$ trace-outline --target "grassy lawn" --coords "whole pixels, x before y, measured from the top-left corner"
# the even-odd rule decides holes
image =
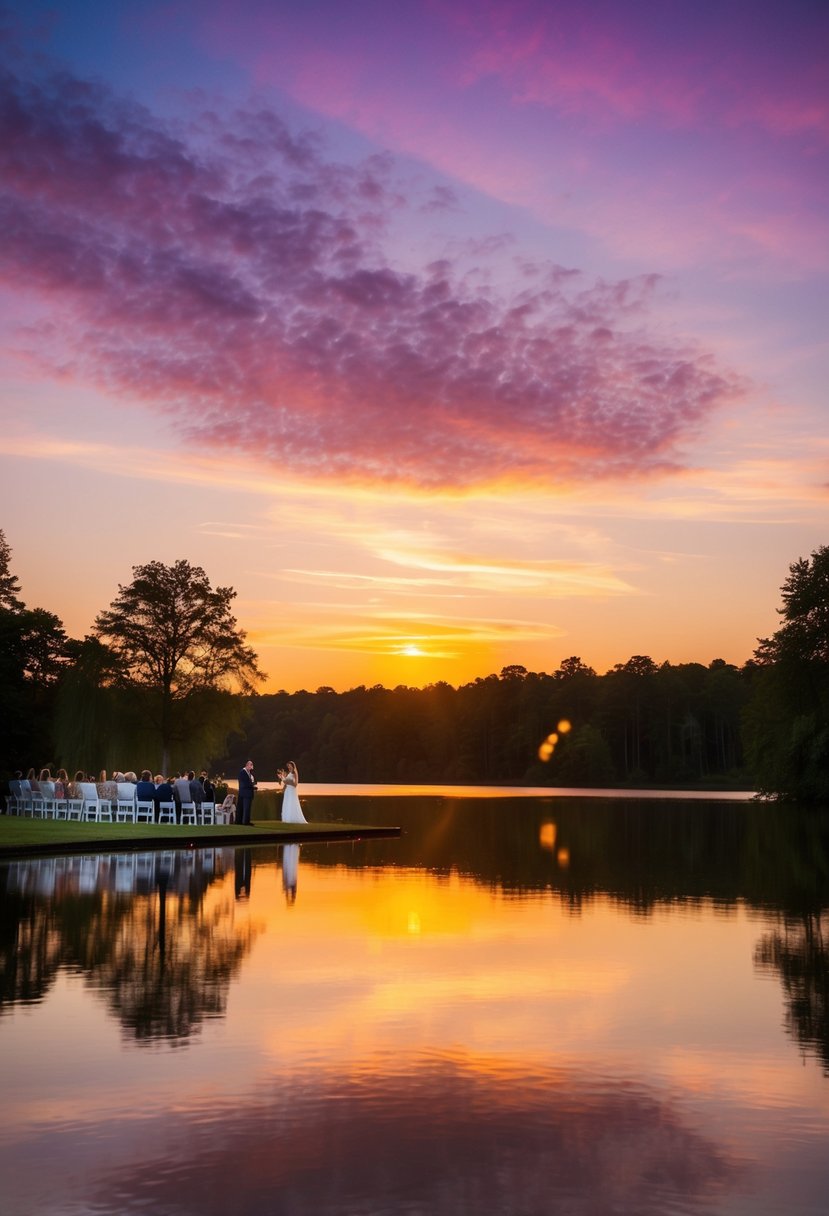
[[[385,829],[336,823],[284,824],[280,821],[263,821],[252,827],[237,825],[180,826],[145,824],[117,824],[46,820],[0,815],[0,856],[29,853],[75,851],[82,849],[109,850],[197,845],[221,842],[230,844],[278,842],[282,839],[300,841],[318,837],[332,838],[397,833],[397,828]]]

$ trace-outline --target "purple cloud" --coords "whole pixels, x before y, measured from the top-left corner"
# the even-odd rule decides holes
[[[460,256],[425,265],[417,273],[399,271],[384,252],[383,240],[390,216],[455,202],[443,186],[408,200],[396,179],[391,157],[373,157],[358,166],[335,164],[314,135],[295,135],[267,108],[225,115],[204,111],[178,130],[103,88],[59,73],[48,80],[22,79],[9,72],[0,80],[0,274],[16,290],[32,293],[46,313],[59,320],[68,349],[39,355],[121,395],[139,395],[170,414],[189,439],[290,461],[296,472],[418,484],[466,486],[502,479],[522,481],[647,473],[676,461],[676,446],[739,387],[702,355],[647,333],[655,278],[600,283],[555,266],[521,266],[524,289],[510,297],[472,273]],[[471,269],[486,270],[485,249]]]

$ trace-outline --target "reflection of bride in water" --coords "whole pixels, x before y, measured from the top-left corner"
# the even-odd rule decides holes
[[[282,867],[283,890],[288,904],[293,904],[296,898],[299,854],[301,847],[297,844],[288,844],[283,846]]]
[[[281,776],[284,789],[281,816],[283,822],[294,823],[303,823],[307,822],[302,810],[297,792],[298,780],[298,772],[294,761],[289,761],[284,772]]]

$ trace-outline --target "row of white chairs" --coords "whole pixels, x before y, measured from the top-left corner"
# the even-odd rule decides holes
[[[117,798],[113,800],[101,798],[94,782],[77,783],[78,796],[59,799],[39,791],[23,790],[19,794],[9,793],[6,798],[7,813],[24,817],[91,822],[181,824],[194,826],[202,824],[229,824],[231,811],[211,802],[181,801],[180,812],[173,800],[158,803],[158,820],[155,801],[137,800],[136,787],[130,783],[117,783]]]

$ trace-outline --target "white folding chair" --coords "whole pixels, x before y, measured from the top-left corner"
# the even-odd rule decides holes
[[[158,824],[171,824],[175,825],[177,821],[175,801],[167,801],[165,802],[160,802],[158,806]]]
[[[135,823],[155,823],[155,803],[151,800],[136,800],[135,805]]]
[[[66,819],[80,821],[83,817],[84,802],[83,798],[73,798],[71,797],[66,800]]]
[[[130,783],[117,782],[116,822],[136,822],[136,805],[135,786]]]
[[[181,803],[181,819],[180,821],[182,825],[197,825],[198,819],[196,805],[193,801],[190,801]]]
[[[203,802],[201,805],[201,820],[202,824],[214,825],[215,819],[216,807],[214,802]]]
[[[92,822],[98,822],[103,820],[103,803],[99,796],[95,784],[91,782],[80,782],[78,786],[83,802],[81,814],[81,820]],[[111,819],[111,807],[107,804],[110,821]]]
[[[53,819],[56,817],[55,794],[55,786],[53,782],[48,781],[40,782],[39,797],[39,803],[40,817],[47,819]]]

